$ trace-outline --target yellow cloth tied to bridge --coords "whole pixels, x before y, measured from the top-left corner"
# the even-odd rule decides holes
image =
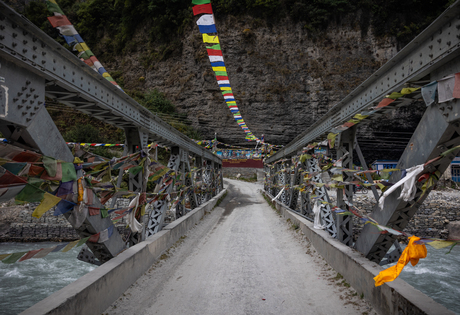
[[[409,243],[403,252],[398,260],[397,264],[382,271],[374,278],[376,287],[381,285],[387,282],[390,282],[396,279],[402,271],[405,266],[410,262],[414,266],[418,263],[420,258],[425,258],[427,255],[427,250],[424,244],[413,244],[417,241],[421,239],[417,237],[413,236],[409,238]]]

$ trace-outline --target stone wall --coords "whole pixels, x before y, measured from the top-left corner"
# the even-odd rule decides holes
[[[53,216],[54,209],[48,211],[39,219],[31,216],[37,204],[30,204],[25,206],[13,206],[0,208],[2,215],[0,219],[0,242],[29,242],[52,241],[68,241],[75,240],[80,238],[75,230],[65,218],[64,216]],[[116,225],[117,228],[122,235],[126,233],[126,218],[122,218]],[[120,200],[117,207],[124,207],[128,205],[128,200]]]

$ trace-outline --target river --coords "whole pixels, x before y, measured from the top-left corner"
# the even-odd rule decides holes
[[[59,252],[50,254],[44,258],[27,260],[23,262],[12,264],[0,264],[0,315],[10,315],[17,314],[88,273],[97,267],[75,259],[80,249],[75,248],[66,253]],[[446,255],[448,248],[436,250],[427,245],[428,254],[426,258],[420,260],[419,264],[414,267],[408,264],[399,277],[446,307],[460,315],[460,276],[458,269],[460,258],[460,246],[455,247],[450,254]],[[5,253],[18,252],[55,246],[57,243],[0,243],[0,254]]]
[[[81,248],[80,246],[65,253],[61,252],[51,253],[44,258],[34,259],[30,259],[22,262],[11,264],[6,264],[0,263],[0,315],[10,315],[17,314],[30,307],[41,300],[76,280],[87,273],[96,268],[96,266],[77,260],[77,256]],[[27,251],[35,249],[52,247],[59,243],[45,242],[47,243],[0,243],[0,254],[7,253]]]

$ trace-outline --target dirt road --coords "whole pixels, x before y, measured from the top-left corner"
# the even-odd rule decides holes
[[[225,180],[229,191],[225,200],[188,233],[186,237],[164,254],[158,262],[114,303],[103,314],[291,314],[375,314],[353,289],[349,288],[340,275],[330,268],[309,244],[301,232],[284,220],[269,206],[260,193],[261,185],[233,180]]]

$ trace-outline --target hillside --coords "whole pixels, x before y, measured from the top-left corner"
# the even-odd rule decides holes
[[[213,2],[216,23],[227,68],[237,103],[248,126],[256,136],[265,135],[266,141],[275,144],[286,144],[325,113],[335,104],[382,65],[440,14],[451,1],[374,1],[320,0],[316,1],[286,0],[218,0]],[[220,141],[233,144],[246,144],[244,134],[234,121],[223,100],[211,68],[192,13],[190,0],[164,1],[99,0],[79,1],[62,0],[58,2],[101,62],[122,87],[130,93],[145,93],[156,89],[164,93],[180,113],[186,113],[192,126],[198,130],[204,139],[211,139],[216,131]],[[414,105],[362,129],[361,138],[370,138],[377,143],[382,135],[375,131],[383,131],[385,136],[396,136],[388,131],[411,132],[418,122],[424,105]],[[32,2],[23,10],[26,16],[56,39],[58,34],[47,23],[45,6],[40,2]],[[381,152],[387,157],[398,157],[400,152],[393,150]],[[393,122],[395,115],[402,118],[399,124]],[[375,157],[367,151],[368,160]]]

